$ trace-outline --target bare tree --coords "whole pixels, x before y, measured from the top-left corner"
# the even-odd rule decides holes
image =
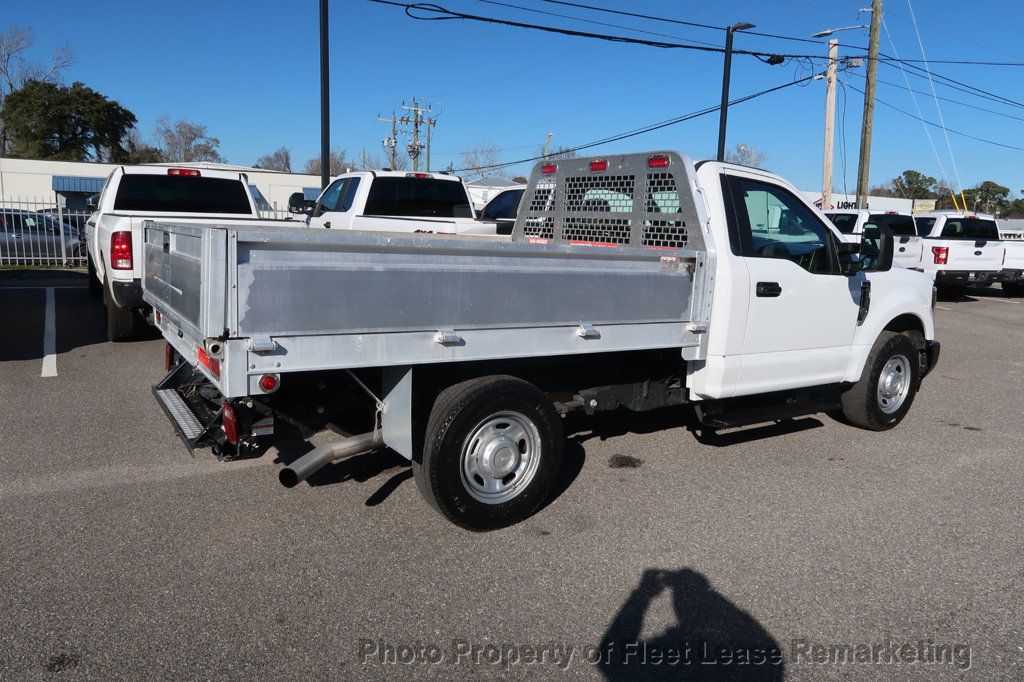
[[[761,152],[756,148],[747,144],[738,143],[734,150],[727,152],[725,156],[725,161],[731,163],[755,168],[759,168],[767,158],[767,154]]]
[[[342,174],[355,165],[347,160],[347,153],[343,150],[334,150],[330,152],[329,167],[329,175],[332,177]],[[321,171],[321,158],[318,156],[308,160],[305,165],[304,169],[304,173],[312,175],[319,175]]]
[[[548,154],[546,158],[554,160],[578,158],[579,154],[574,149],[570,147],[559,146]],[[536,155],[539,157],[544,157],[544,146],[539,147]]]
[[[291,173],[291,158],[290,151],[283,146],[269,154],[260,157],[255,161],[255,166],[259,168],[284,172]]]
[[[474,179],[480,178],[488,174],[500,174],[500,169],[491,168],[499,163],[500,150],[493,143],[483,142],[462,150],[460,154],[461,164],[464,170],[468,172],[468,176]]]
[[[207,135],[207,126],[181,119],[171,123],[166,115],[157,120],[155,134],[165,157],[172,162],[190,162],[203,161],[223,163],[227,161],[219,152],[220,139]]]
[[[49,65],[42,64],[29,59],[24,55],[33,45],[33,35],[31,29],[17,26],[12,26],[0,33],[0,115],[3,110],[3,101],[8,94],[23,87],[27,82],[34,80],[57,84],[61,83],[64,71],[74,63],[75,57],[73,50],[67,45],[55,50],[51,56]],[[2,114],[0,117],[0,157],[9,151],[10,141],[4,127]]]

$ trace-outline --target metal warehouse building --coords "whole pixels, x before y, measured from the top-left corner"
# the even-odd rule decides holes
[[[0,158],[0,202],[4,199],[28,200],[42,205],[47,204],[75,211],[83,211],[87,197],[100,191],[107,176],[118,164],[6,158]],[[256,188],[254,195],[262,210],[286,211],[288,198],[294,191],[315,197],[319,194],[320,176],[272,171],[242,166],[201,162],[185,164],[152,164],[164,166],[186,165],[190,167],[238,171],[247,175],[250,185]],[[267,206],[259,200],[263,197]]]

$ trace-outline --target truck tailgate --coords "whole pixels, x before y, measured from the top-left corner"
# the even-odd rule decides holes
[[[942,245],[948,246],[948,257],[946,269],[957,271],[996,272],[1001,270],[1004,252],[1003,242],[994,240],[952,239],[941,240]]]

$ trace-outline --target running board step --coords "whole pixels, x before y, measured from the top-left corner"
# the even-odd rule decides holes
[[[838,385],[797,392],[781,392],[756,396],[695,403],[696,414],[701,424],[707,427],[717,429],[735,428],[783,420],[833,410],[838,406],[841,389]]]
[[[220,426],[222,410],[206,409],[200,405],[192,405],[186,395],[194,396],[199,385],[206,380],[204,376],[187,364],[181,363],[167,374],[152,390],[157,401],[172,424],[176,432],[191,453],[197,448],[213,445]],[[181,394],[183,390],[189,392],[185,395]]]
[[[192,441],[198,438],[204,430],[203,426],[191,411],[189,407],[175,389],[156,389],[154,394],[185,439]]]

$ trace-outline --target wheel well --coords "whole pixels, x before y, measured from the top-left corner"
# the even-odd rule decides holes
[[[920,333],[923,340],[925,331],[924,326],[920,318],[913,314],[907,313],[898,316],[892,320],[885,326],[883,331],[890,331],[898,333],[904,333],[912,331],[916,331]]]

